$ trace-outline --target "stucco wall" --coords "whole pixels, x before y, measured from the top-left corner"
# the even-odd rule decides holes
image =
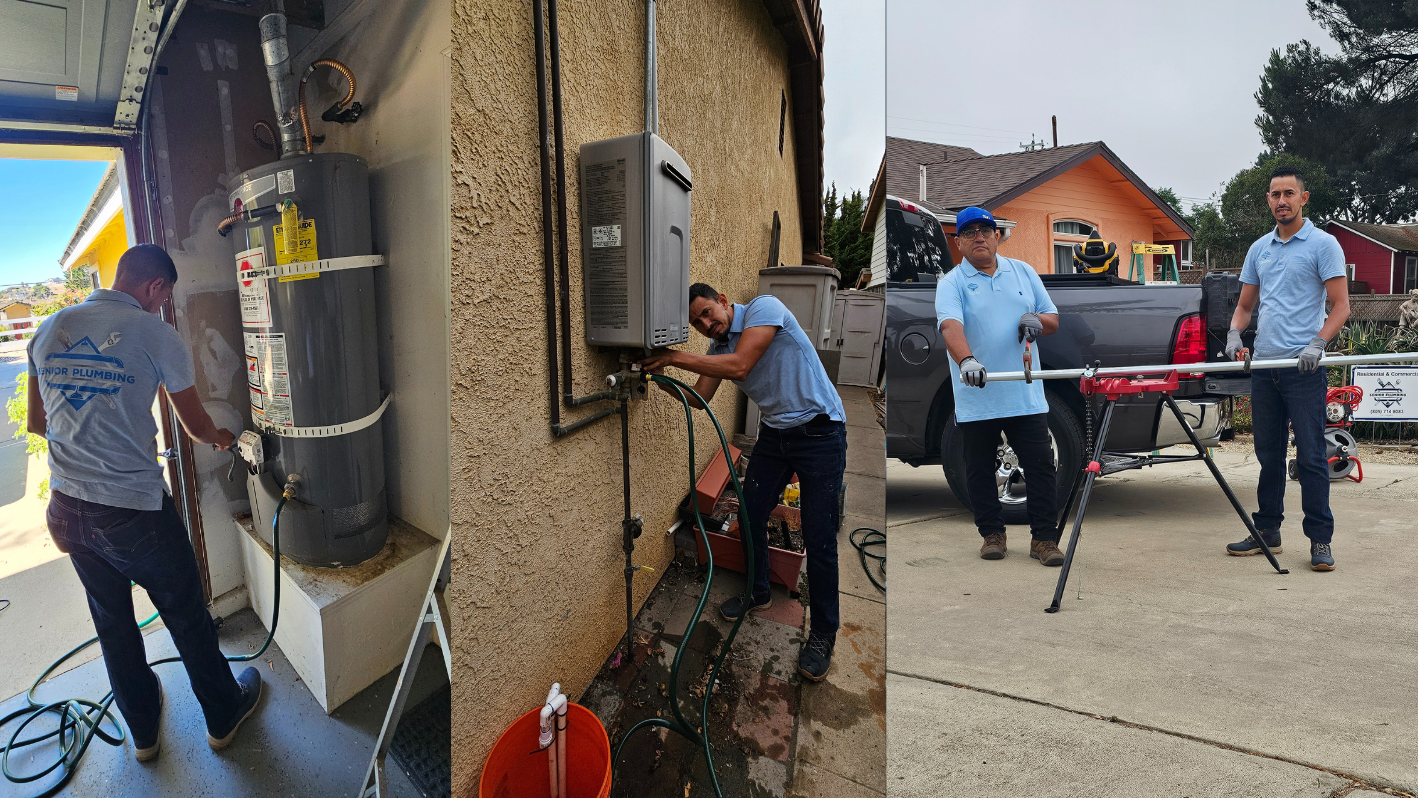
[[[529,2],[455,0],[453,11],[453,77],[452,458],[453,581],[450,590],[455,668],[453,714],[454,794],[468,794],[497,735],[519,715],[539,705],[554,680],[574,696],[583,690],[624,633],[619,423],[613,418],[557,441],[550,435],[546,377],[535,68]],[[693,173],[691,274],[742,301],[756,293],[757,270],[766,264],[773,211],[782,216],[781,261],[801,263],[791,116],[779,155],[780,102],[789,85],[784,43],[758,0],[706,4],[670,2],[658,5],[660,135],[686,159]],[[578,144],[643,130],[644,3],[639,0],[594,0],[560,6],[572,261],[572,324],[576,391],[588,393],[617,365],[614,354],[593,352],[582,343],[579,219],[575,184]],[[656,390],[651,398],[631,408],[633,509],[647,522],[634,559],[657,570],[636,576],[635,603],[642,602],[674,553],[672,540],[664,534],[687,487],[683,410]],[[731,432],[739,423],[737,391],[726,385],[712,404]],[[697,461],[702,467],[717,449],[704,415],[700,412]],[[702,352],[707,342],[691,332],[689,347]]]
[[[1116,243],[1120,254],[1119,276],[1127,277],[1132,241],[1155,243],[1159,233],[1145,205],[1138,203],[1139,194],[1121,188],[1124,177],[1098,156],[993,210],[995,216],[1018,222],[1009,240],[1001,245],[999,253],[1029,262],[1039,273],[1053,273],[1053,243],[1082,243],[1082,237],[1053,236],[1053,221],[1071,219],[1090,222],[1098,227],[1104,240]]]

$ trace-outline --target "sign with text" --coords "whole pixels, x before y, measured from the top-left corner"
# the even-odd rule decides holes
[[[1353,419],[1357,421],[1380,421],[1399,422],[1418,421],[1418,366],[1381,366],[1377,367],[1357,366],[1352,369],[1352,383],[1363,390],[1363,397],[1355,408]]]

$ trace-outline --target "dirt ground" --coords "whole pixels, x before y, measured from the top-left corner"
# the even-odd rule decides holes
[[[1407,445],[1388,444],[1374,445],[1360,440],[1358,457],[1362,464],[1418,465],[1418,443]],[[1222,443],[1219,447],[1221,451],[1243,454],[1254,454],[1253,436],[1249,434],[1237,434],[1234,440]]]

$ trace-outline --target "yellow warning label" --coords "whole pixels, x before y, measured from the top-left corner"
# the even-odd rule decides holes
[[[317,233],[314,219],[301,219],[298,223],[294,252],[286,252],[286,239],[283,233],[283,224],[274,225],[274,236],[277,247],[275,264],[280,265],[317,260]],[[285,282],[319,277],[318,273],[279,277],[279,282]]]

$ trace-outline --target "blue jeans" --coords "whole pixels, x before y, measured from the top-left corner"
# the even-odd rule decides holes
[[[241,691],[219,647],[215,625],[206,608],[197,562],[184,525],[170,496],[164,496],[161,510],[142,511],[93,503],[52,491],[47,512],[47,524],[57,549],[68,554],[85,590],[116,703],[128,726],[136,747],[148,747],[157,741],[160,712],[158,678],[148,664],[143,639],[136,620],[130,581],[144,587],[172,637],[210,729],[228,728],[241,700]]]
[[[820,417],[806,424],[781,431],[761,424],[744,480],[744,502],[757,555],[754,560],[753,595],[756,601],[765,600],[769,594],[767,520],[794,472],[799,477],[802,531],[806,552],[811,632],[832,639],[839,628],[838,565],[839,499],[842,485],[847,444],[845,424]],[[747,558],[748,541],[745,537],[744,547]]]
[[[1252,517],[1259,530],[1280,529],[1284,516],[1284,501],[1287,479],[1286,459],[1290,428],[1294,431],[1302,506],[1304,534],[1314,542],[1330,543],[1334,525],[1329,503],[1330,482],[1324,434],[1327,384],[1325,369],[1321,368],[1309,374],[1300,374],[1297,368],[1259,370],[1252,373],[1251,397],[1255,452],[1261,468],[1257,491],[1258,511]]]

